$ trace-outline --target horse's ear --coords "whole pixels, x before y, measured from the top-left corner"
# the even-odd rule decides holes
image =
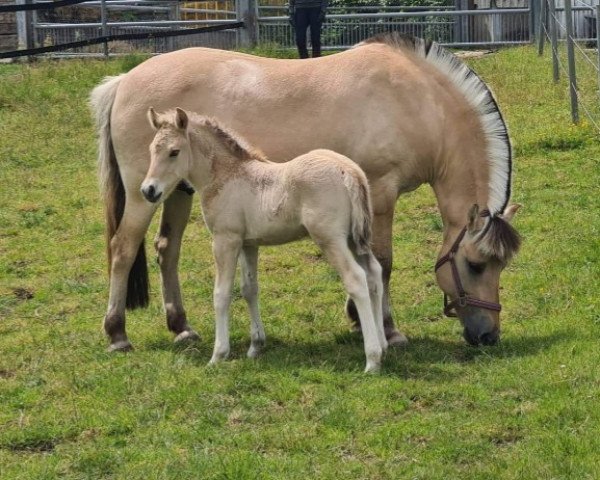
[[[483,224],[483,220],[479,213],[480,213],[478,204],[474,204],[470,209],[468,213],[467,229],[470,234],[474,234],[482,228]]]
[[[510,204],[504,211],[502,215],[502,218],[506,221],[511,223],[512,219],[516,213],[522,206],[521,204]]]
[[[159,123],[158,115],[155,111],[153,107],[149,107],[147,114],[148,119],[150,124],[155,130],[159,130],[160,128],[160,121]]]
[[[178,128],[182,130],[186,130],[188,125],[188,118],[187,114],[184,110],[180,108],[176,108],[176,124]]]

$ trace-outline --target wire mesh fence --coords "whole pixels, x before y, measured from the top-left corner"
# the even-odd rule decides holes
[[[588,4],[581,0],[566,0],[557,6],[557,0],[542,0],[541,4],[539,53],[543,54],[546,41],[548,42],[553,64],[553,77],[555,82],[560,81],[561,75],[565,79],[569,88],[571,105],[571,115],[574,123],[580,123],[580,113],[600,134],[600,56],[599,51],[600,41],[598,24],[600,24],[600,6]]]

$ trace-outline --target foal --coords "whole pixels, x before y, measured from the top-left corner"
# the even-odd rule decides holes
[[[213,236],[213,250],[216,266],[214,301],[216,317],[216,339],[210,364],[225,359],[229,353],[229,311],[232,289],[238,258],[241,254],[241,291],[248,305],[251,318],[251,344],[248,357],[256,357],[265,345],[265,334],[258,310],[257,258],[259,246],[284,244],[310,235],[339,274],[349,295],[357,306],[363,334],[366,357],[366,372],[379,371],[382,353],[388,345],[383,331],[381,267],[370,250],[372,208],[366,176],[358,166],[346,157],[328,150],[315,150],[285,163],[272,163],[235,135],[221,127],[215,120],[177,109],[159,115],[150,107],[147,116],[156,133],[150,147],[151,160],[149,169],[141,187],[142,195],[152,203],[167,198],[181,180],[189,182],[200,194],[204,219]]]

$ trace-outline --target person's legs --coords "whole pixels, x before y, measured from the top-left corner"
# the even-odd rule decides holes
[[[294,15],[295,19],[295,26],[296,42],[300,58],[304,59],[309,57],[307,47],[307,30],[309,23],[308,9],[300,8],[295,11]]]
[[[312,58],[321,57],[321,28],[322,24],[321,15],[321,7],[314,7],[316,8],[305,9],[310,11],[309,16],[310,30],[311,34],[312,54]]]

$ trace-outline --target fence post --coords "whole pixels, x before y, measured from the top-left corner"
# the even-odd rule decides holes
[[[546,19],[547,16],[546,11],[546,0],[541,0],[540,16],[539,29],[539,34],[538,53],[540,56],[543,55],[544,46],[546,37],[545,34],[545,26],[547,22]]]
[[[181,12],[179,3],[175,2],[171,7],[169,11],[168,18],[171,21],[181,21]],[[168,51],[173,51],[178,50],[180,45],[179,40],[180,37],[176,36],[174,37],[170,37],[166,39]],[[181,28],[180,25],[178,25],[171,28],[178,30]]]
[[[559,75],[558,50],[557,28],[556,21],[557,23],[556,13],[555,0],[548,0],[549,4],[550,18],[549,26],[550,30],[550,35],[552,55],[553,67],[553,78],[555,84],[559,81]]]
[[[569,85],[571,104],[571,111],[573,123],[577,124],[579,122],[576,75],[574,51],[573,25],[572,20],[572,11],[571,0],[565,0],[565,15],[567,50],[569,81]]]
[[[18,49],[29,49],[34,48],[34,39],[32,23],[32,15],[31,11],[21,11],[17,12],[16,11],[17,27]],[[16,4],[31,4],[33,0],[17,0]]]
[[[598,81],[599,95],[600,93],[600,2],[596,7],[596,30],[597,52],[597,56],[598,76]]]
[[[530,42],[534,43],[536,39],[536,33],[535,29],[538,24],[538,16],[539,14],[537,6],[538,4],[538,0],[529,0],[529,8],[530,12],[529,17],[529,37]],[[540,0],[540,2],[544,0]]]
[[[108,36],[108,28],[107,23],[108,19],[108,15],[106,3],[106,0],[101,0],[101,22],[102,26],[101,28],[102,36]],[[103,52],[105,59],[109,58],[108,42],[104,40],[103,45]]]
[[[239,46],[246,47],[254,47],[256,44],[256,17],[254,4],[256,0],[236,0],[236,17],[237,21],[244,21],[244,27],[238,29],[238,40]]]

